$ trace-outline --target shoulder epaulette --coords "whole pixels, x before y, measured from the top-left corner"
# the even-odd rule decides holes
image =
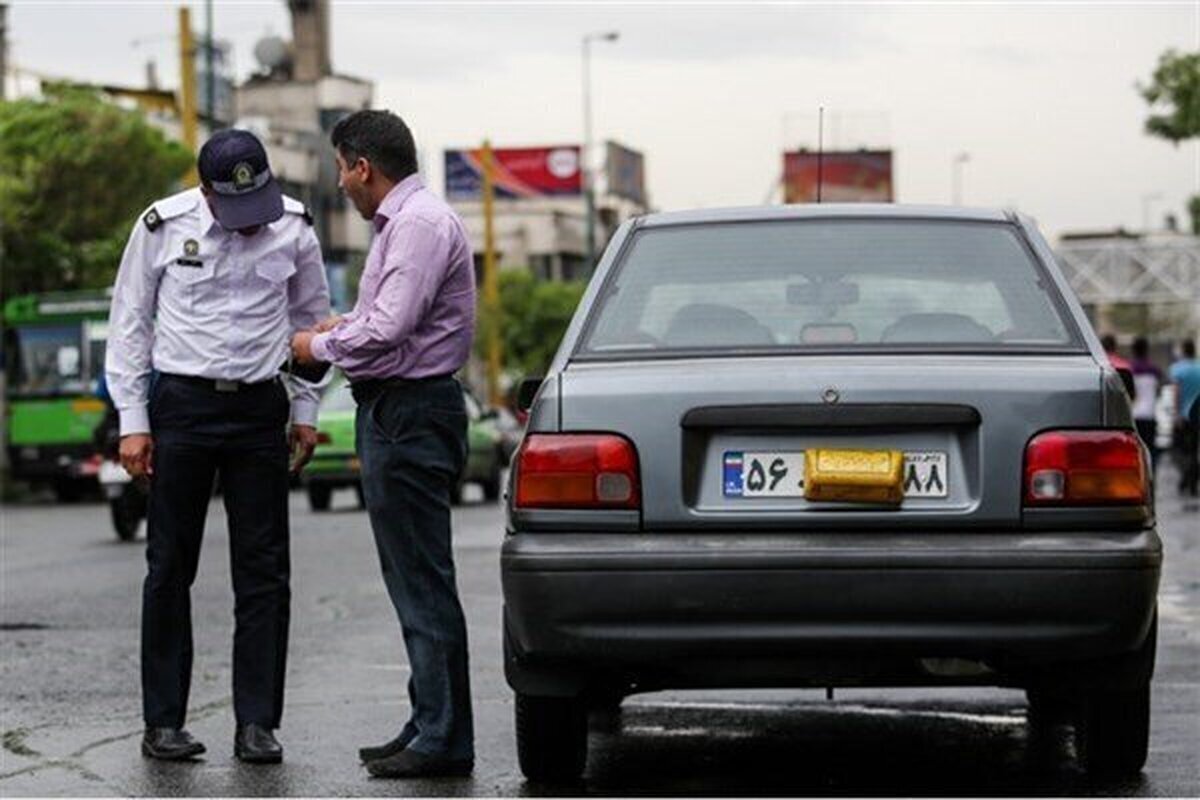
[[[153,233],[166,221],[179,216],[193,209],[199,200],[200,194],[199,189],[189,189],[158,201],[144,213],[142,220],[148,230]]]
[[[302,203],[288,196],[283,196],[283,203],[285,212],[295,214],[301,217],[309,226],[313,226],[313,218],[307,207]]]

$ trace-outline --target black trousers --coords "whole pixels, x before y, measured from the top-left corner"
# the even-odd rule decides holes
[[[235,611],[233,694],[237,723],[278,727],[282,711],[290,601],[288,531],[288,451],[286,433],[290,405],[284,387],[277,380],[228,392],[217,391],[213,383],[162,374],[151,391],[150,416],[154,448],[148,511],[147,574],[143,589],[141,660],[144,718],[147,727],[184,727],[193,661],[190,590],[196,574],[206,516],[216,478],[219,474],[228,522]]]

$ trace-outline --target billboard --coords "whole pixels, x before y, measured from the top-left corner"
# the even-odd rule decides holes
[[[892,152],[888,150],[827,152],[821,155],[818,163],[818,153],[806,151],[784,153],[783,183],[785,203],[808,203],[817,201],[818,167],[820,171],[821,192],[820,199],[824,202],[892,202],[894,198],[892,170]]]
[[[581,147],[574,145],[567,146],[493,149],[493,176],[495,197],[509,199],[575,196],[582,194]],[[482,196],[482,149],[466,150],[445,150],[444,155],[446,198],[451,201],[478,200]]]
[[[608,193],[631,201],[643,207],[648,206],[645,187],[645,177],[644,156],[640,152],[630,149],[612,141],[608,141],[606,149],[606,183]]]

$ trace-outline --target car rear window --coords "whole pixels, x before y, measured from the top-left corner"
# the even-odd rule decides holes
[[[957,349],[1061,348],[1078,345],[1072,329],[1065,321],[1055,291],[1011,224],[915,220],[825,220],[691,225],[645,229],[636,233],[630,249],[611,275],[590,314],[580,353],[624,355],[689,350],[920,348]]]

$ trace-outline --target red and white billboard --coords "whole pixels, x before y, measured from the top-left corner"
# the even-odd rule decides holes
[[[818,179],[820,183],[820,202],[892,202],[894,198],[892,163],[892,152],[888,150],[870,151],[825,152],[819,156],[814,152],[804,151],[784,153],[783,178],[785,203],[809,203],[818,201]]]
[[[551,147],[503,148],[493,149],[493,185],[496,198],[527,198],[580,195],[582,191],[581,149],[577,144]],[[451,200],[476,200],[482,196],[482,149],[467,150],[446,150],[444,154],[446,196]]]

